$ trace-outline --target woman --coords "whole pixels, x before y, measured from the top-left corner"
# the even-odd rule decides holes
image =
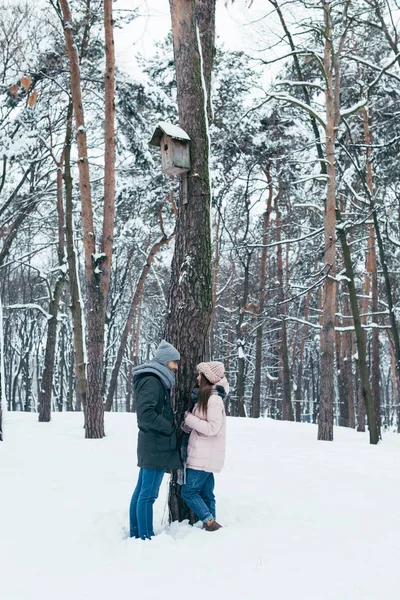
[[[186,433],[190,433],[187,451],[185,482],[182,486],[182,496],[188,506],[199,518],[203,523],[203,527],[208,531],[215,531],[222,527],[216,520],[214,488],[214,473],[220,472],[224,465],[226,441],[226,417],[223,399],[229,392],[229,386],[224,374],[224,365],[220,362],[202,362],[197,367],[197,381],[199,386],[197,400],[193,407],[192,412],[186,411],[183,428]]]

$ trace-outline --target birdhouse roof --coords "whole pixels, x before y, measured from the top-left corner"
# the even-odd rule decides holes
[[[188,134],[184,130],[177,126],[166,122],[159,122],[156,127],[149,143],[151,145],[160,146],[162,137],[165,134],[169,136],[174,139],[185,141],[190,141]]]

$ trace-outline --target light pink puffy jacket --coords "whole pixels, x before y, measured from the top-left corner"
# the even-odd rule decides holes
[[[217,473],[221,471],[224,465],[226,442],[226,415],[223,401],[215,390],[208,399],[207,412],[205,416],[196,405],[192,413],[187,413],[185,419],[183,429],[190,434],[188,445],[188,453],[186,467],[198,470]],[[227,394],[229,393],[229,385],[225,377],[213,386],[222,386]]]

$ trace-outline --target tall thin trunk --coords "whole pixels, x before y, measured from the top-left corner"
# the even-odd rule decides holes
[[[48,327],[45,352],[44,366],[39,394],[39,413],[38,418],[39,422],[49,422],[51,419],[51,405],[56,348],[57,334],[57,318],[62,291],[64,287],[66,277],[64,271],[65,251],[64,228],[65,221],[63,201],[63,192],[62,167],[64,160],[64,151],[59,161],[57,163],[57,204],[58,226],[58,240],[57,247],[58,263],[60,267],[60,271],[55,286],[54,292],[49,299],[49,313],[51,317],[48,322]]]
[[[233,299],[233,285],[235,274],[235,264],[232,260],[231,267],[231,278],[232,284],[229,290],[229,316],[227,328],[226,346],[225,357],[225,370],[229,375],[231,360],[231,354],[232,332],[232,321]]]
[[[114,39],[113,0],[104,0],[104,18],[105,52],[106,63],[104,83],[105,97],[104,120],[105,161],[104,182],[103,229],[102,237],[101,252],[105,255],[102,267],[101,285],[103,298],[103,308],[105,313],[107,305],[107,300],[111,277],[112,252],[114,233],[115,207],[115,105],[114,101],[115,91],[115,60]]]
[[[216,219],[215,240],[215,252],[213,272],[213,309],[211,318],[210,329],[210,356],[211,360],[214,360],[215,344],[215,335],[214,331],[215,323],[216,305],[219,274],[219,241],[220,219],[220,213],[218,210]]]
[[[238,356],[237,363],[237,380],[236,389],[237,401],[236,412],[239,417],[246,417],[245,396],[245,358],[243,332],[243,323],[246,307],[248,302],[249,290],[250,267],[251,257],[251,253],[248,252],[244,266],[244,272],[243,293],[240,305],[238,320],[236,326],[236,332]]]
[[[307,326],[308,325],[304,324],[302,330],[299,352],[298,361],[298,367],[296,384],[295,401],[295,418],[297,422],[301,422],[301,412],[303,396],[302,393],[303,387],[303,383],[302,379],[303,375],[303,365],[305,345],[307,333]],[[305,303],[304,314],[304,320],[307,321],[309,313],[309,305],[312,291],[310,290],[307,294]]]
[[[269,228],[272,205],[273,189],[269,166],[264,171],[266,175],[269,189],[268,199],[266,209],[263,216],[263,246],[261,254],[260,269],[260,283],[259,294],[258,319],[262,318],[265,303],[268,249],[267,250]],[[257,329],[256,338],[256,349],[255,364],[254,383],[251,403],[250,416],[256,418],[260,418],[261,398],[261,380],[262,358],[263,326],[260,324]]]
[[[330,1],[323,2],[325,29],[324,65],[326,76],[325,100],[326,104],[326,135],[327,185],[327,193],[324,214],[324,266],[325,272],[323,313],[320,340],[321,361],[320,384],[320,403],[318,423],[318,439],[332,441],[333,435],[334,366],[335,344],[334,330],[335,324],[336,289],[336,231],[335,198],[336,191],[335,170],[335,127],[338,116],[335,100],[333,54],[333,34],[331,22],[331,5]],[[335,85],[340,85],[340,82],[335,80]]]
[[[278,294],[279,303],[278,308],[281,323],[279,352],[281,365],[282,381],[282,419],[293,421],[294,417],[293,407],[291,399],[291,389],[289,359],[287,333],[286,310],[284,286],[282,246],[281,241],[281,215],[279,203],[282,198],[282,189],[281,178],[279,174],[279,190],[274,199],[274,207],[276,215],[276,221],[275,225],[276,231],[277,253]],[[278,164],[277,168],[278,172],[280,168]]]
[[[38,418],[39,422],[49,422],[51,419],[51,403],[52,395],[56,345],[57,333],[57,317],[62,290],[65,282],[65,278],[63,274],[57,280],[53,296],[50,300],[49,309],[48,311],[50,316],[48,323],[48,328],[44,361],[44,366],[39,395],[39,414]]]
[[[68,267],[70,307],[72,319],[74,354],[75,382],[76,402],[76,410],[80,411],[82,406],[85,411],[87,393],[87,389],[84,327],[83,306],[80,290],[77,260],[74,238],[73,193],[73,186],[71,170],[72,117],[72,103],[70,103],[68,108],[67,127],[64,155],[64,173],[66,214],[66,227],[65,231],[66,237],[67,257]]]
[[[375,234],[374,226],[370,224],[369,229],[368,256],[367,269],[371,278],[371,289],[372,295],[371,310],[372,314],[371,319],[373,325],[372,334],[371,378],[372,390],[378,427],[380,432],[381,423],[380,418],[380,368],[379,345],[379,330],[377,326],[378,322],[378,285]],[[366,148],[366,153],[367,185],[372,198],[374,195],[373,173],[372,162],[372,135],[368,111],[364,107],[362,111],[364,126],[364,133]]]
[[[392,388],[394,404],[395,409],[397,418],[397,430],[400,434],[400,406],[398,402],[399,393],[398,386],[398,380],[396,376],[396,356],[393,338],[390,331],[387,331],[388,338],[390,350],[391,359],[392,383]]]
[[[341,337],[340,362],[340,370],[342,375],[343,391],[343,396],[345,400],[346,411],[346,415],[341,415],[342,421],[342,425],[351,428],[355,428],[355,416],[354,391],[352,365],[352,342],[353,332],[344,332]],[[348,296],[343,294],[342,310],[344,315],[350,315],[350,310]],[[348,324],[350,319],[345,319]]]
[[[400,345],[399,330],[394,309],[394,305],[389,274],[385,253],[375,206],[373,199],[371,197],[371,206],[373,217],[375,233],[379,251],[380,262],[384,277],[385,286],[389,313],[389,318],[391,326],[396,359],[396,370],[393,376],[395,376],[397,381],[397,387],[398,395],[400,392]],[[398,405],[400,405],[399,395],[396,400]]]
[[[347,243],[345,229],[342,227],[338,227],[338,235],[342,245],[344,262],[346,270],[346,278],[353,318],[357,348],[361,390],[366,409],[370,441],[371,444],[377,444],[379,440],[379,433],[370,383],[366,354],[366,345],[361,323],[356,290],[354,280],[354,273],[350,253],[350,249]],[[337,211],[338,220],[342,226],[340,211]]]

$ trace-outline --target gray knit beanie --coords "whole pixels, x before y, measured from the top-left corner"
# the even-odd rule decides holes
[[[176,361],[180,360],[180,354],[176,348],[172,345],[164,340],[162,340],[157,348],[154,353],[153,359],[160,363],[164,364],[170,361]]]

